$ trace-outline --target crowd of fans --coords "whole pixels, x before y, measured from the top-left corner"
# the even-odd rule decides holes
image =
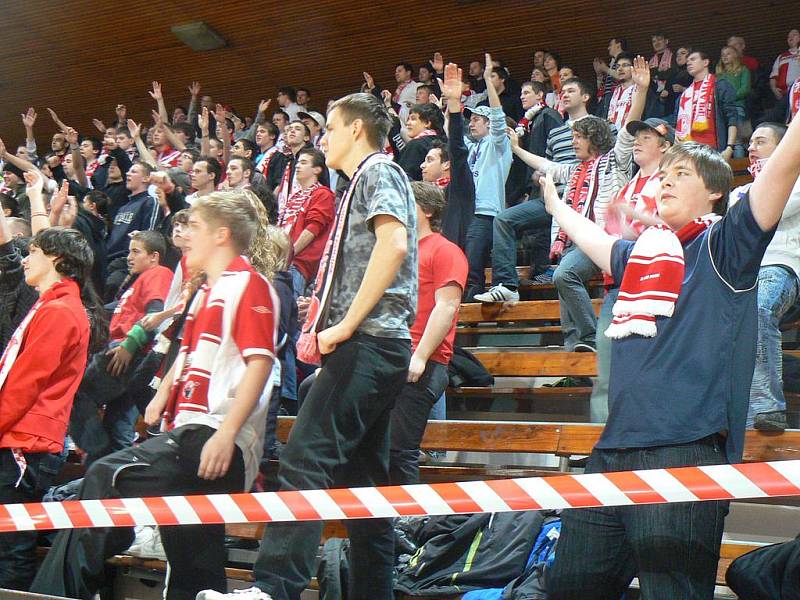
[[[747,426],[776,431],[786,427],[778,324],[798,300],[800,267],[799,186],[773,222],[750,205],[758,183],[731,191],[729,159],[747,157],[757,183],[800,107],[800,31],[793,29],[770,71],[746,53],[745,39],[733,35],[719,52],[672,43],[665,31],[653,32],[649,57],[631,53],[625,38],[610,39],[607,56],[589,65],[568,65],[553,50],[535,49],[530,76],[522,83],[488,53],[463,72],[438,53],[418,67],[398,62],[393,89],[384,89],[365,71],[360,93],[326,105],[305,88],[280,87],[275,102],[262,100],[251,117],[202,93],[200,82],[189,85],[189,104],[168,110],[161,84],[152,82],[153,114],[136,121],[120,103],[112,121],[93,120],[96,131],[77,131],[48,108],[55,130],[46,152],[36,143],[41,121],[35,107],[21,115],[26,139],[13,152],[0,141],[2,180],[0,227],[0,344],[7,349],[0,375],[0,450],[12,453],[1,469],[34,475],[27,496],[3,492],[2,501],[39,500],[63,459],[64,433],[90,468],[81,497],[108,494],[120,469],[132,461],[170,460],[177,452],[157,437],[164,422],[179,428],[205,424],[213,430],[185,436],[187,451],[211,487],[174,482],[186,472],[167,469],[125,480],[129,495],[243,489],[263,485],[258,471],[275,453],[275,418],[280,410],[309,415],[291,441],[282,458],[281,485],[289,489],[331,487],[335,464],[346,464],[350,483],[379,485],[381,467],[364,458],[364,447],[387,460],[387,473],[395,483],[415,483],[419,445],[430,410],[442,405],[460,302],[518,302],[517,249],[522,238],[532,255],[532,278],[557,288],[566,349],[598,353],[599,376],[592,394],[592,420],[605,422],[621,394],[612,374],[612,338],[657,335],[635,301],[651,293],[621,279],[633,243],[655,227],[680,233],[691,219],[741,204],[736,219],[778,229],[770,244],[755,232],[719,243],[719,254],[762,248],[761,267],[748,265],[758,283],[758,327]],[[68,292],[86,306],[92,333],[75,324],[87,360],[58,356],[75,402],[61,408],[45,432],[13,427],[37,401],[6,411],[13,363],[23,364],[22,335],[56,275],[31,277],[37,256],[65,257],[77,230],[81,249],[90,249],[88,280],[53,269],[79,281],[80,292]],[[131,536],[90,531],[61,534],[34,589],[86,597],[102,578],[103,563],[84,550],[94,543],[119,552],[131,544]],[[219,573],[219,547],[200,533],[191,544],[209,549],[181,559],[175,549],[188,538],[163,535],[177,599],[220,585]],[[304,575],[280,573],[291,554],[313,552],[315,525],[272,531],[281,542],[262,550],[260,588],[292,598]],[[391,528],[372,522],[351,529],[360,597],[379,597]],[[713,196],[710,209],[681,220],[656,202],[674,164],[692,163]],[[34,544],[27,533],[0,536],[0,586],[27,590],[35,574]],[[233,434],[242,452],[217,463],[209,455],[233,408],[214,395],[249,403]],[[325,408],[332,389],[350,408],[330,430],[306,422]],[[640,430],[627,438],[618,418],[610,420],[606,448],[653,445]],[[734,291],[756,289],[729,259],[716,273]],[[585,284],[604,271],[609,288],[598,320]],[[627,256],[589,241],[578,216],[592,223],[595,239],[628,240]],[[79,561],[84,580],[64,583],[59,561]],[[745,414],[722,415],[732,440],[745,425]],[[328,455],[309,442],[333,435],[337,454]],[[680,431],[683,417],[717,425],[719,415],[698,417],[688,410],[675,418]],[[279,319],[245,318],[242,305]],[[593,383],[567,377],[554,385],[579,386]],[[565,578],[576,565],[564,558],[560,573]],[[684,442],[709,434],[698,425]],[[729,461],[742,450],[729,440]],[[364,445],[355,460],[347,444]],[[491,287],[484,285],[487,266],[492,268]],[[141,417],[152,429],[136,430]],[[156,475],[173,486],[153,485]],[[661,445],[681,442],[667,435]]]

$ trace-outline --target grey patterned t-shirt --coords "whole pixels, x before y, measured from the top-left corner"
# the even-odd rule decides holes
[[[379,337],[410,339],[409,327],[415,320],[418,290],[418,270],[416,216],[416,206],[412,190],[406,174],[395,164],[388,162],[378,162],[367,168],[356,181],[351,200],[349,218],[346,224],[341,252],[337,260],[337,272],[333,287],[327,326],[332,326],[343,319],[353,301],[360,286],[376,241],[372,219],[379,215],[389,215],[399,220],[407,229],[408,252],[395,278],[371,312],[358,327],[359,332]]]

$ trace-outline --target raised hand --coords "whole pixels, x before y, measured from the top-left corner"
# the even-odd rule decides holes
[[[69,182],[65,179],[56,193],[52,196],[50,204],[51,210],[51,217],[58,218],[67,202],[69,187]],[[58,224],[51,221],[53,225]]]
[[[4,159],[6,156],[6,147],[2,139],[0,139],[0,159]]]
[[[540,178],[539,181],[545,203],[545,207],[547,212],[552,215],[556,206],[561,200],[558,195],[556,187],[551,173],[547,173],[545,176]]]
[[[440,109],[442,109],[443,108],[443,104],[442,99],[438,98],[435,94],[430,94],[429,97],[429,102],[435,105]]]
[[[270,105],[272,100],[270,99],[265,99],[267,100],[262,99],[259,103],[258,108],[258,113],[261,114],[266,114],[267,111]]]
[[[157,81],[152,81],[152,91],[149,91],[149,93],[154,100],[158,101],[163,99],[161,84]]]
[[[198,96],[201,90],[201,86],[199,82],[197,81],[193,81],[188,88],[189,91],[192,97],[195,98]]]
[[[67,127],[59,118],[53,109],[47,108],[48,111],[51,117],[54,122],[59,128],[63,133],[66,133]]]
[[[93,124],[101,133],[105,133],[106,129],[107,129],[103,122],[100,120],[96,118],[95,118],[91,120]]]
[[[362,74],[368,90],[370,91],[374,89],[375,85],[374,80],[370,73],[363,71]]]
[[[638,86],[645,89],[650,85],[651,75],[648,63],[640,54],[633,60],[632,81]]]
[[[439,79],[439,84],[442,91],[442,97],[449,101],[460,102],[462,91],[462,69],[458,68],[457,64],[453,63],[448,63],[444,70],[444,80]]]
[[[23,124],[26,129],[32,129],[38,116],[34,108],[30,107],[25,114],[21,114]]]
[[[156,127],[163,125],[163,120],[161,115],[159,111],[151,109],[151,115],[153,119],[154,123]]]
[[[227,121],[226,123],[227,114],[225,109],[222,105],[218,103],[215,107],[214,114],[215,119],[220,126],[225,130],[227,130]]]
[[[141,129],[141,125],[136,123],[133,119],[127,119],[127,126],[132,138],[136,139],[140,137]]]
[[[383,100],[384,104],[385,107],[390,108],[392,104],[392,93],[388,90],[382,90],[381,92],[381,96]]]
[[[444,68],[444,63],[443,58],[441,52],[435,52],[432,61],[431,59],[431,63],[436,73],[441,73]]]
[[[239,116],[234,113],[230,113],[230,118],[233,122],[235,131],[240,131],[244,129],[244,125],[243,121],[239,118]]]
[[[72,227],[77,219],[78,211],[78,206],[76,196],[67,196],[67,203],[63,208],[60,215],[59,214],[58,224],[65,227]]]
[[[77,145],[79,140],[79,135],[77,131],[73,128],[67,127],[65,133],[64,131],[67,142],[71,145]]]
[[[519,137],[514,128],[506,127],[506,134],[509,139],[512,150],[519,147]]]
[[[210,120],[208,108],[204,106],[201,112],[198,116],[198,124],[201,131],[204,137],[208,135],[209,131],[209,120]]]
[[[43,187],[43,183],[44,183],[42,175],[37,171],[26,171],[22,174],[27,186],[27,193],[30,194],[31,192],[41,194]]]
[[[122,125],[126,122],[127,116],[127,111],[126,106],[122,104],[118,104],[115,109],[117,116],[117,120],[120,125]]]
[[[494,67],[491,55],[488,51],[485,55],[485,62],[484,79],[488,81],[492,72],[493,72]]]

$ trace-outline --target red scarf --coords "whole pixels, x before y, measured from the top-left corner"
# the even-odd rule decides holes
[[[787,123],[793,119],[800,111],[800,78],[798,78],[792,86],[789,92],[789,118]]]
[[[437,179],[434,181],[435,185],[442,189],[446,188],[449,184],[451,180],[450,176],[446,176]]]
[[[297,181],[296,177],[292,177],[294,165],[293,162],[293,153],[287,148],[284,153],[288,155],[290,159],[285,168],[278,190],[278,207],[281,212],[288,201],[290,196],[300,190],[300,185]]]
[[[627,205],[631,207],[638,213],[650,215],[657,215],[656,195],[660,187],[660,180],[658,172],[646,177],[638,175],[631,180],[623,187],[609,206],[605,218],[605,231],[611,235],[625,239],[636,239],[647,227],[640,221],[621,214],[614,208],[618,205]],[[639,186],[639,192],[635,191]]]
[[[412,81],[407,81],[409,82],[402,83],[398,85],[394,94],[392,98],[394,104],[399,104],[400,95],[403,91]]]
[[[279,149],[274,145],[266,150],[260,160],[256,168],[265,178],[268,176],[268,170],[272,159]]]
[[[573,173],[568,185],[566,201],[578,214],[584,215],[587,207],[590,211],[596,189],[594,182],[594,175],[597,167],[598,159],[581,162]],[[562,256],[569,241],[568,234],[560,228],[551,248],[551,255]]]
[[[540,110],[546,106],[545,102],[539,102],[527,110],[524,115],[517,124],[515,130],[519,136],[522,136],[529,131],[535,116]]]
[[[758,159],[749,165],[747,170],[754,179],[756,179],[760,173],[766,163],[768,159]]]
[[[715,96],[715,89],[716,79],[715,75],[709,73],[697,87],[694,83],[685,89],[679,100],[679,108],[676,126],[676,139],[681,142],[691,140],[691,132],[702,132],[707,130],[711,125],[710,121],[716,117],[712,109]]]
[[[169,146],[165,146],[162,151],[158,152],[156,158],[159,167],[166,168],[177,167],[179,162],[181,151],[174,149]]]
[[[100,164],[100,162],[98,159],[94,159],[86,165],[85,174],[87,178],[91,178]]]
[[[622,85],[616,86],[611,98],[609,106],[608,117],[609,122],[616,125],[618,129],[621,129],[626,120],[632,104],[633,95],[637,86],[633,84],[624,89]]]
[[[282,228],[287,235],[290,235],[299,215],[305,211],[309,201],[314,191],[323,186],[318,181],[305,190],[301,188],[292,194],[279,213],[278,226]]]
[[[719,215],[711,213],[695,219],[675,233],[665,225],[653,226],[644,231],[635,243],[624,273],[618,298],[613,307],[613,321],[604,334],[609,338],[620,339],[635,334],[645,337],[653,337],[657,334],[656,321],[658,316],[671,317],[680,294],[684,275],[684,256],[683,245],[693,240],[720,219]]]
[[[365,158],[356,170],[348,186],[340,203],[336,218],[322,255],[316,277],[314,293],[311,297],[305,323],[302,327],[302,332],[296,344],[297,356],[300,360],[308,364],[320,364],[321,358],[317,338],[318,330],[325,322],[331,299],[332,290],[336,273],[337,259],[344,242],[344,232],[349,214],[352,195],[362,174],[377,163],[385,163],[399,168],[387,154],[376,152]]]

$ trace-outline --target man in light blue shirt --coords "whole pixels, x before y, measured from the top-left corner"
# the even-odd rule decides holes
[[[487,52],[484,74],[490,106],[479,106],[472,109],[469,124],[469,135],[464,137],[468,152],[468,162],[475,184],[475,215],[467,232],[465,252],[469,262],[469,275],[464,297],[464,302],[473,302],[474,295],[485,291],[484,269],[488,265],[492,243],[493,219],[505,206],[505,183],[513,158],[509,140],[505,133],[506,121],[499,96],[490,78],[493,67],[491,56]]]

